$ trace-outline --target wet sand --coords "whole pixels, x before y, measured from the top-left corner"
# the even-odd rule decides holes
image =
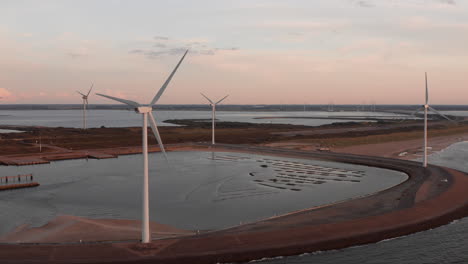
[[[434,166],[423,169],[419,163],[409,161],[347,154],[329,153],[318,153],[271,148],[220,144],[215,149],[220,151],[250,152],[281,156],[327,160],[373,166],[402,171],[409,175],[409,180],[387,190],[368,196],[336,204],[314,208],[232,228],[195,235],[157,240],[150,244],[128,243],[90,243],[59,245],[0,245],[0,255],[6,263],[23,263],[27,261],[34,263],[68,263],[72,262],[97,263],[108,261],[115,263],[203,263],[238,262],[269,257],[293,255],[320,250],[334,249],[374,242],[436,227],[467,215],[468,211],[468,197],[465,192],[468,185],[468,175],[455,170]],[[208,149],[210,144],[196,144],[195,149]],[[179,146],[179,148],[193,149],[193,145]],[[21,252],[28,252],[27,257]]]

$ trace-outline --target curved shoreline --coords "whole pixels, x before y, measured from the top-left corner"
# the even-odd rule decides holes
[[[468,174],[455,170],[431,165],[425,169],[415,162],[385,158],[333,153],[318,153],[259,147],[219,144],[215,149],[221,151],[249,152],[280,156],[318,159],[357,164],[403,171],[409,175],[409,179],[398,185],[375,194],[324,207],[310,209],[227,229],[191,236],[158,240],[150,244],[126,243],[102,244],[48,245],[0,245],[0,255],[3,263],[73,263],[77,262],[90,263],[200,263],[239,262],[268,257],[294,255],[321,250],[336,249],[375,242],[433,228],[468,215],[468,197],[465,193],[468,182]],[[169,149],[182,149],[209,150],[210,144],[193,144],[189,145],[170,146]],[[29,254],[26,260],[24,252]]]

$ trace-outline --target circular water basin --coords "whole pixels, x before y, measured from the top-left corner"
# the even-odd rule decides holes
[[[408,176],[401,172],[373,167],[334,162],[239,153],[188,151],[168,152],[169,163],[166,162],[160,153],[150,153],[150,220],[184,229],[199,230],[224,228],[242,223],[254,221],[294,211],[368,195],[394,186],[406,180]],[[142,155],[129,155],[107,160],[82,159],[53,162],[49,164],[15,167],[11,166],[1,166],[1,176],[7,176],[32,173],[40,186],[35,188],[21,189],[0,192],[0,211],[2,215],[1,235],[24,223],[39,227],[59,215],[71,215],[94,218],[141,219]]]

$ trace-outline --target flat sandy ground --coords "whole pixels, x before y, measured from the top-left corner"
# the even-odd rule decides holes
[[[411,139],[413,140],[398,141],[394,142],[378,143],[337,148],[336,152],[377,156],[396,158],[412,160],[417,158],[421,158],[423,154],[423,145],[420,139]],[[429,147],[428,154],[440,151],[457,142],[468,141],[468,134],[462,134],[460,135],[455,135],[436,137],[431,138],[428,143]]]
[[[420,139],[410,139],[408,140],[402,140],[377,143],[366,143],[347,146],[343,146],[331,147],[330,150],[334,152],[355,154],[362,155],[377,156],[410,160],[421,158],[423,154],[423,141]],[[429,147],[428,154],[440,151],[455,143],[459,142],[468,141],[468,133],[462,133],[464,134],[459,134],[439,136],[435,136],[429,139],[428,143]],[[267,146],[303,150],[316,150],[317,148],[315,144],[310,144],[291,141],[285,142],[278,142],[266,144],[264,145]]]
[[[15,230],[8,234],[0,238],[0,243],[58,243],[108,241],[139,241],[141,237],[141,222],[134,220],[100,219],[89,219],[75,216],[66,215],[59,216],[43,226],[39,227],[20,226]],[[191,231],[182,230],[166,225],[150,222],[151,237],[155,239],[195,234]]]
[[[352,122],[312,127],[293,125],[269,124],[256,124],[221,122],[217,124],[216,135],[216,143],[256,145],[308,150],[316,150],[320,148],[328,148],[332,151],[340,152],[355,153],[412,159],[416,157],[422,148],[423,131],[421,122],[407,121],[405,122],[388,122],[378,123],[366,122],[358,123]],[[50,160],[73,158],[89,155],[101,158],[104,153],[116,154],[128,152],[133,153],[141,152],[141,128],[136,127],[124,128],[94,128],[86,130],[70,128],[23,127],[0,126],[0,128],[23,130],[27,133],[0,134],[0,161],[13,157],[29,156],[30,160],[51,154]],[[186,127],[160,127],[161,136],[165,144],[170,144],[211,141],[211,122],[187,122]],[[429,123],[429,145],[436,151],[458,141],[467,140],[468,132],[468,121],[461,122],[456,125],[446,122],[434,121]],[[149,144],[157,146],[154,137],[150,130],[149,137]],[[407,155],[400,154],[408,151]]]

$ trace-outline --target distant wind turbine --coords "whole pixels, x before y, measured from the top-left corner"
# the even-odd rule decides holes
[[[215,103],[210,99],[202,93],[200,94],[207,99],[212,107],[212,144],[215,145],[215,128],[216,110],[216,106],[228,97],[230,95],[227,95]]]
[[[430,106],[429,105],[428,82],[427,77],[427,71],[425,74],[425,104],[414,112],[413,115],[419,112],[424,109],[424,150],[423,163],[423,167],[427,167],[427,152],[428,148],[427,143],[427,137],[428,123],[427,125],[428,119],[428,112],[429,110],[433,112],[438,115],[439,115],[448,120],[452,122],[456,122],[445,115],[436,110]]]
[[[88,97],[92,89],[94,84],[92,84],[87,94],[84,94],[79,91],[76,92],[82,95],[83,105],[83,129],[87,129],[86,116],[86,110],[88,103]]]
[[[152,108],[160,98],[170,82],[172,78],[188,52],[187,50],[162,86],[149,104],[145,105],[132,101],[101,94],[96,94],[134,107],[136,113],[142,114],[142,131],[143,163],[144,171],[142,199],[142,243],[150,243],[149,213],[149,197],[148,174],[148,142],[147,127],[148,116],[149,114],[150,125],[159,145],[161,151],[164,155],[167,158],[158,129],[155,119],[152,113]]]

